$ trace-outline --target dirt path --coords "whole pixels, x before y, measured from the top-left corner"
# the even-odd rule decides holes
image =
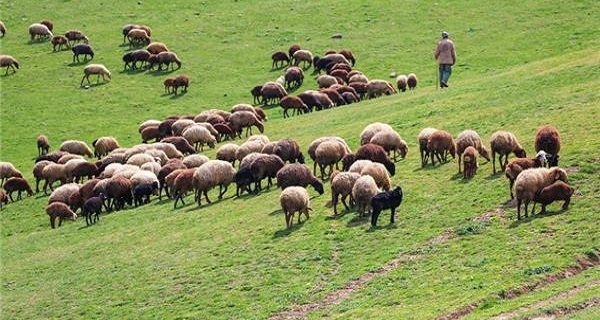
[[[543,315],[532,317],[528,317],[524,319],[531,320],[552,320],[566,316],[574,314],[583,310],[600,306],[600,298],[596,297],[578,304],[573,305],[569,306],[561,307],[551,310],[547,312]]]

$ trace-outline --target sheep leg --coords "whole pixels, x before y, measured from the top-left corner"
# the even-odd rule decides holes
[[[458,157],[458,173],[461,173],[461,161],[462,155],[459,154]]]
[[[49,219],[50,219],[50,224],[52,229],[55,229],[55,216],[51,215]]]
[[[15,202],[14,201],[12,197],[12,194],[13,192],[12,191],[8,193],[9,198],[11,202]]]
[[[346,210],[349,210],[349,207],[346,202],[347,195],[343,195],[345,196],[342,196],[341,200]]]
[[[524,206],[525,216],[526,217],[528,217],[528,210],[529,200],[525,200]]]
[[[493,170],[493,174],[496,174],[496,170],[495,165],[496,156],[494,150],[492,150],[492,154]],[[500,162],[501,164],[500,160],[501,161],[499,156],[499,164]]]
[[[513,179],[510,179],[509,184],[509,191],[511,196],[511,200],[514,199],[513,189],[514,181]]]
[[[59,222],[58,226],[61,227],[62,226],[63,218],[61,217],[59,217]]]
[[[206,200],[209,204],[212,203],[208,197],[207,192],[209,190],[204,190],[203,194],[204,194]]]
[[[520,214],[521,204],[522,200],[521,199],[517,199],[517,219],[519,220],[521,219]]]
[[[395,212],[396,208],[391,208],[391,215],[390,224],[394,224],[395,222]]]

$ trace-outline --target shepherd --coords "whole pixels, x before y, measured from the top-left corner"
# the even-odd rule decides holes
[[[434,56],[438,63],[439,67],[439,83],[441,88],[445,88],[448,87],[448,81],[452,72],[452,66],[456,63],[456,58],[455,49],[453,41],[449,39],[449,33],[444,31],[442,34],[442,39],[438,43]]]

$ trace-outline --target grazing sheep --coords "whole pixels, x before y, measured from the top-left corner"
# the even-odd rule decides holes
[[[6,193],[3,189],[0,189],[0,210],[2,209],[3,205],[9,204],[8,203],[8,197]],[[1,24],[1,20],[0,22]]]
[[[186,156],[183,160],[183,164],[188,168],[195,168],[199,167],[210,160],[207,156],[196,154]]]
[[[230,163],[222,160],[210,160],[198,168],[197,168],[193,178],[193,182],[195,193],[197,197],[198,206],[201,206],[201,199],[203,194],[208,203],[212,203],[211,202],[207,195],[208,191],[214,187],[219,186],[219,194],[218,198],[221,199],[227,190],[228,186],[233,182],[236,171]]]
[[[101,137],[93,141],[92,145],[94,149],[94,155],[99,159],[109,154],[114,150],[121,147],[115,137],[109,136],[105,137]]]
[[[47,194],[48,185],[53,192],[53,185],[56,181],[60,181],[62,185],[68,181],[68,179],[65,170],[65,165],[61,164],[51,163],[47,165],[42,169],[42,173],[41,175],[45,181],[43,188],[45,194]]]
[[[127,39],[129,40],[129,47],[131,48],[137,45],[137,46],[142,45],[147,45],[151,43],[151,38],[147,33],[146,31],[142,29],[138,29],[134,28],[129,31],[127,35]]]
[[[468,179],[472,178],[476,173],[478,166],[477,158],[479,154],[477,150],[472,146],[468,146],[464,151],[462,155],[464,158],[464,171],[463,178]],[[459,158],[460,160],[460,155]]]
[[[364,128],[360,134],[360,144],[363,145],[370,143],[371,140],[376,133],[387,131],[391,132],[395,132],[393,128],[389,125],[384,123],[379,122],[375,122],[368,125]]]
[[[45,39],[49,39],[53,37],[53,34],[48,27],[42,24],[38,23],[35,23],[29,26],[30,41],[34,41],[37,37],[39,41],[40,40]]]
[[[53,31],[54,24],[51,20],[47,19],[43,19],[45,20],[40,21],[40,24],[44,25],[51,31]]]
[[[232,114],[229,120],[230,122],[230,126],[236,136],[241,137],[241,134],[244,128],[246,128],[246,136],[252,133],[251,127],[254,126],[262,133],[264,132],[264,126],[258,118],[255,113],[247,111],[240,111]]]
[[[152,156],[148,154],[142,153],[137,153],[139,154],[135,154],[128,158],[126,164],[132,165],[134,166],[138,166],[138,167],[148,162],[155,162],[155,158]]]
[[[33,175],[36,180],[36,191],[34,192],[38,193],[39,191],[39,182],[45,179],[43,175],[42,174],[44,168],[48,165],[52,163],[51,161],[43,160],[39,162],[37,162],[34,166],[33,171]]]
[[[245,111],[251,112],[253,113],[261,120],[267,121],[268,119],[263,109],[258,107],[254,107],[251,105],[241,103],[243,104],[237,104],[232,107],[231,112],[232,114],[236,112]]]
[[[398,153],[404,160],[408,151],[408,147],[406,143],[400,136],[397,132],[384,130],[376,133],[371,139],[370,143],[378,145],[384,148],[384,149],[389,155],[392,150],[393,154],[393,158],[396,162]]]
[[[158,125],[161,138],[168,137],[172,135],[172,126],[178,119],[179,118],[175,119],[166,119],[164,120]]]
[[[312,141],[308,148],[307,152],[314,163],[313,166],[313,171],[315,175],[316,173],[316,165],[317,167],[316,158],[316,150],[321,143],[332,140],[337,141],[342,145],[344,146],[346,154],[347,153],[351,153],[351,151],[347,144],[345,140],[339,137],[331,136],[327,136],[329,137],[324,137],[318,138]]]
[[[543,151],[539,151],[536,155],[534,159],[521,158],[517,158],[510,161],[507,165],[505,169],[505,175],[509,180],[509,191],[512,199],[514,199],[513,188],[514,183],[518,175],[524,170],[532,168],[536,168],[545,167],[546,163],[546,153]]]
[[[247,168],[248,167],[257,159],[262,157],[266,157],[269,155],[267,154],[255,152],[252,152],[244,157],[240,162],[239,167],[239,169]]]
[[[570,199],[574,192],[574,189],[570,186],[562,181],[557,181],[552,184],[544,188],[534,196],[534,206],[531,213],[535,213],[535,203],[539,203],[542,204],[542,208],[539,214],[544,214],[546,211],[546,206],[550,204],[555,201],[565,201],[562,206],[562,210],[567,210],[570,203]]]
[[[277,172],[284,166],[284,162],[276,155],[266,155],[262,157],[259,157],[253,161],[248,168],[252,174],[256,192],[262,190],[262,185],[261,183],[263,179],[267,178],[268,180],[267,188],[272,185],[272,179],[276,177]]]
[[[62,226],[62,221],[66,219],[75,221],[77,219],[77,215],[64,203],[56,202],[57,203],[52,203],[47,206],[46,211],[49,216],[51,228],[54,229],[55,225],[56,218],[60,218],[59,219],[58,227]]]
[[[215,109],[210,109],[202,112],[196,116],[192,119],[196,122],[208,122],[209,118],[215,115],[222,117],[225,122],[230,120],[229,119],[232,113],[223,110]]]
[[[341,79],[342,79],[344,83],[347,83],[349,79],[348,77],[348,73],[346,70],[338,69],[333,70],[333,68],[329,74],[330,75],[336,78]]]
[[[70,208],[76,213],[80,208],[82,209],[85,202],[81,196],[79,191],[78,191],[70,195],[68,203]]]
[[[359,100],[357,96],[349,92],[343,92],[341,95],[347,105],[359,102]]]
[[[198,149],[199,145],[202,152],[204,144],[207,144],[210,148],[214,148],[216,143],[216,139],[206,127],[196,124],[186,128],[183,132],[183,136],[190,144],[194,145],[196,152]]]
[[[354,202],[352,194],[352,190],[355,183],[360,177],[360,174],[353,172],[342,172],[334,171],[331,176],[332,203],[334,210],[334,215],[337,215],[337,207],[339,196],[341,196],[341,200],[346,210],[349,210],[349,207],[346,201],[347,197],[350,196],[350,205],[352,206]]]
[[[171,128],[173,135],[180,136],[182,135],[184,130],[190,126],[194,125],[196,123],[194,120],[186,119],[180,119],[176,121],[171,125]]]
[[[343,144],[336,140],[328,140],[319,144],[315,151],[315,162],[319,167],[320,171],[321,179],[325,180],[326,168],[329,165],[329,173],[326,175],[329,177],[333,171],[333,166],[334,164],[339,171],[339,163],[343,157],[347,155],[347,150]]]
[[[134,51],[128,52],[123,55],[122,59],[125,64],[124,66],[124,70],[127,70],[128,67],[133,70],[137,69],[137,62],[141,62],[140,68],[144,66],[148,60],[151,54],[150,52],[144,49],[140,49]]]
[[[432,165],[435,166],[435,156],[440,163],[447,161],[447,155],[450,154],[454,160],[456,153],[456,146],[451,134],[449,132],[442,130],[438,130],[433,133],[430,136],[427,143],[427,150],[429,150],[431,161],[432,159]]]
[[[418,80],[416,75],[414,73],[410,73],[407,77],[407,84],[409,88],[411,91],[415,89],[417,85]]]
[[[357,179],[352,189],[352,196],[357,206],[357,210],[361,216],[368,214],[371,210],[371,200],[376,194],[380,192],[374,179],[370,175],[365,175]]]
[[[122,30],[123,40],[123,45],[126,41],[126,39],[128,34],[130,30],[135,29],[140,29],[140,26],[135,24],[127,24],[123,26]]]
[[[338,93],[337,90],[331,88],[331,87],[328,89],[321,89],[320,92],[327,95],[328,98],[333,102],[335,106],[341,106],[346,104],[345,100],[344,99],[341,94]]]
[[[350,65],[350,63],[342,54],[332,53],[326,55],[322,58],[315,56],[313,59],[313,64],[316,72],[318,73],[322,70],[329,70],[335,65],[341,63],[345,64]]]
[[[270,103],[278,103],[283,97],[287,96],[287,92],[281,84],[274,82],[268,82],[263,85],[261,92],[262,96],[262,102],[264,106]]]
[[[274,150],[276,146],[278,141],[273,141],[266,143],[263,147],[260,153],[267,154],[274,154]]]
[[[64,151],[73,154],[90,157],[90,158],[93,157],[93,153],[91,149],[85,142],[76,140],[65,140],[61,145],[59,149],[60,151]]]
[[[99,179],[90,179],[80,187],[78,191],[79,195],[84,202],[88,199],[94,196],[94,189],[96,186],[101,180]]]
[[[151,126],[159,126],[161,122],[162,121],[152,119],[151,120],[147,120],[140,124],[138,128],[138,132],[141,133],[144,128]]]
[[[405,75],[399,75],[398,77],[397,75],[396,81],[397,87],[399,91],[404,92],[406,91],[408,83],[408,77]]]
[[[232,141],[235,137],[235,133],[234,132],[228,124],[222,123],[217,123],[213,125],[213,128],[218,132],[219,136],[218,140],[221,141],[227,140],[231,139]]]
[[[550,125],[547,125],[540,128],[537,132],[535,138],[535,148],[536,152],[542,150],[546,152],[548,156],[548,164],[551,166],[558,166],[560,148],[561,144],[560,134],[556,128]]]
[[[145,143],[153,139],[157,142],[159,141],[161,137],[160,133],[159,128],[158,126],[151,126],[144,128],[141,133],[142,142]]]
[[[301,151],[299,144],[294,140],[285,138],[276,142],[275,146],[272,153],[278,156],[285,162],[293,163],[298,162],[302,164],[305,162],[304,156]]]
[[[348,86],[351,88],[356,92],[356,96],[361,100],[366,96],[367,92],[367,84],[365,83],[360,83],[356,82],[354,83],[350,83]]]
[[[22,178],[23,176],[21,172],[15,168],[13,164],[8,162],[0,162],[0,185],[1,187],[4,183],[5,179],[15,177]]]
[[[153,173],[156,175],[158,174],[161,168],[161,164],[157,162],[148,162],[141,165],[140,168],[142,170],[148,171]]]
[[[130,178],[132,189],[139,185],[145,184],[150,185],[156,183],[157,189],[158,191],[158,186],[159,182],[157,176],[152,172],[144,170],[139,170]]]
[[[84,177],[91,179],[95,176],[99,175],[97,166],[93,163],[86,162],[83,162],[76,164],[72,171],[71,170],[70,175],[74,180],[74,181],[78,183],[83,180]]]
[[[287,96],[283,98],[282,98],[280,102],[280,106],[282,107],[284,111],[283,112],[284,118],[289,117],[288,110],[291,109],[293,110],[292,115],[296,115],[296,113],[300,114],[300,112],[304,113],[308,113],[309,109],[307,105],[298,97],[292,96]]]
[[[458,156],[458,172],[461,173],[461,163],[462,155],[466,148],[470,146],[474,147],[482,157],[489,161],[490,159],[488,150],[485,147],[478,133],[473,130],[463,130],[458,136],[456,140],[456,152]]]
[[[122,210],[125,206],[126,203],[132,206],[132,185],[131,181],[127,178],[123,176],[115,176],[110,179],[105,188],[108,205],[108,210],[112,211],[114,205],[116,211]]]
[[[363,160],[357,160],[353,162],[350,166],[347,171],[350,172],[358,173],[360,174],[364,168],[374,163],[375,162],[373,162],[369,160]]]
[[[517,201],[517,209],[518,219],[520,219],[521,204],[524,203],[525,215],[527,218],[528,214],[528,206],[531,201],[534,200],[536,194],[546,187],[559,180],[567,183],[567,174],[562,168],[554,167],[550,169],[544,168],[534,168],[525,170],[518,175],[515,181],[514,189]]]
[[[371,162],[364,165],[359,172],[361,176],[366,175],[372,176],[379,188],[386,191],[389,191],[391,187],[391,180],[389,175],[384,165],[380,163],[375,162]]]
[[[23,191],[27,192],[29,196],[33,196],[33,192],[28,182],[23,178],[15,177],[11,177],[4,183],[3,187],[8,195],[11,202],[15,201],[12,196],[12,195],[16,190],[17,194],[17,201],[22,199],[21,195]]]
[[[94,187],[92,191],[92,196],[98,196],[101,194],[105,194],[106,192],[106,186],[107,186],[110,179],[103,179],[99,181],[98,181],[96,185]],[[107,208],[109,207],[105,206],[106,209],[109,209]]]
[[[379,97],[383,95],[391,95],[397,93],[393,86],[387,81],[383,80],[370,80],[367,84],[367,97],[370,99]]]
[[[162,200],[162,191],[164,188],[167,196],[168,197],[170,197],[169,190],[165,188],[166,184],[165,180],[167,176],[177,170],[187,169],[186,168],[182,161],[176,161],[168,164],[162,167],[157,175],[157,176],[159,183],[159,200]]]
[[[162,52],[168,52],[170,51],[167,46],[163,43],[159,42],[151,42],[146,48],[147,51],[154,55],[156,55]]]
[[[69,43],[76,43],[82,41],[86,44],[89,43],[89,39],[80,31],[76,30],[71,30],[65,33],[65,37],[69,40]]]
[[[352,67],[346,64],[342,63],[337,63],[339,64],[335,64],[330,70],[332,73],[337,70],[343,71],[347,72],[346,73],[345,79],[349,79],[349,75],[351,71],[352,73]]]
[[[177,64],[177,69],[181,68],[182,62],[174,52],[167,51],[169,52],[161,52],[156,55],[154,60],[152,55],[149,59],[149,69],[153,70],[153,65],[158,64],[158,70],[161,71],[164,64],[167,71],[173,64]]]
[[[71,49],[73,53],[73,64],[75,61],[80,62],[79,56],[84,54],[84,61],[87,61],[88,54],[90,57],[90,61],[94,56],[94,52],[92,47],[88,44],[78,44],[74,46]]]
[[[354,161],[359,160],[369,160],[380,163],[384,165],[386,169],[392,176],[395,175],[395,165],[390,159],[385,151],[381,146],[374,144],[369,143],[360,147],[354,155],[349,154],[345,157],[344,166],[344,170],[348,170],[350,166]]]
[[[95,224],[100,218],[102,208],[106,199],[105,195],[101,193],[97,196],[89,198],[84,202],[82,210],[82,215],[84,215],[86,219],[86,225]]]
[[[339,52],[339,54],[340,54],[346,58],[347,60],[351,62],[352,67],[355,65],[356,61],[356,60],[351,50],[345,49],[344,49]]]
[[[6,70],[5,75],[9,74],[8,73],[9,68],[13,69],[13,73],[16,73],[16,70],[19,69],[19,63],[16,59],[9,55],[0,55],[0,68],[2,68],[6,67]]]
[[[498,153],[498,160],[501,166],[502,171],[504,171],[508,162],[508,156],[511,152],[515,154],[516,157],[521,158],[526,158],[526,152],[518,141],[515,135],[510,132],[506,131],[498,131],[493,133],[490,139],[491,150],[492,154],[493,167],[493,171],[494,175],[496,172],[495,162],[496,158],[496,153]],[[504,161],[501,160],[504,156]]]
[[[298,96],[297,97],[301,99],[303,103],[307,106],[308,110],[312,112],[312,110],[316,108],[318,110],[320,110],[324,108],[324,106],[318,98],[314,95],[312,91],[305,91],[305,92],[298,94]]]
[[[70,45],[67,38],[65,36],[61,35],[56,35],[58,36],[53,36],[51,40],[51,44],[53,45],[53,52],[56,52],[58,46],[58,51],[61,51],[63,46],[70,48]]]
[[[223,145],[217,150],[216,155],[216,159],[225,161],[229,162],[233,165],[235,165],[236,157],[236,153],[239,148],[239,146],[235,144],[231,143],[228,143]]]
[[[67,153],[59,159],[58,160],[56,163],[61,164],[65,164],[69,161],[73,159],[80,159],[84,160],[84,157],[79,155]]]
[[[71,196],[75,193],[79,191],[80,185],[75,183],[69,183],[61,186],[52,192],[48,199],[48,204],[56,202],[60,202],[69,205],[70,203],[69,201]]]
[[[79,164],[88,162],[84,159],[75,158],[68,161],[64,164],[64,170],[67,178],[67,182],[72,182],[74,178],[73,174],[75,169]]]
[[[363,74],[356,74],[349,78],[348,82],[349,84],[356,83],[362,83],[367,84],[369,83],[369,79]]]
[[[107,76],[110,82],[111,78],[111,73],[104,65],[100,64],[90,64],[85,67],[83,71],[84,75],[81,81],[80,86],[83,86],[83,80],[87,80],[88,84],[92,84],[91,83],[89,79],[90,75],[97,75],[97,82],[99,82],[99,77],[102,76],[104,82],[105,81]]]
[[[40,135],[36,138],[36,142],[38,151],[38,156],[44,155],[48,153],[50,148],[48,137],[44,135]]]
[[[293,54],[291,59],[291,63],[295,66],[298,66],[302,61],[303,67],[304,69],[311,67],[313,62],[313,55],[310,51],[299,49],[301,50],[296,50]]]
[[[296,44],[293,45],[292,44],[288,50],[289,57],[293,57],[293,55],[296,51],[301,50],[301,49],[300,45]]]
[[[289,89],[292,87],[299,87],[303,84],[304,76],[303,70],[301,68],[294,66],[293,66],[286,69],[284,76],[285,83],[285,87]],[[262,90],[262,85],[261,88]]]
[[[183,158],[183,154],[179,151],[177,149],[173,144],[160,142],[155,142],[157,143],[150,144],[151,148],[160,150],[164,152],[169,159],[181,159]]]
[[[297,186],[306,187],[310,184],[321,196],[324,192],[323,184],[311,173],[309,168],[303,164],[293,163],[291,164],[287,164],[281,169],[278,171],[276,176],[277,180],[277,184],[282,190],[288,187],[293,186]]]
[[[329,97],[328,95],[320,92],[314,91],[311,92],[311,93],[319,103],[319,105],[316,110],[326,109],[334,107],[334,103],[333,102]]]
[[[181,86],[183,91],[183,92],[187,92],[188,90],[190,79],[189,81],[189,76],[185,75],[179,75],[174,78],[174,84],[173,82],[174,88],[174,94],[177,95],[178,90]]]
[[[281,64],[281,67],[287,66],[289,64],[290,60],[286,53],[281,51],[279,51],[272,54],[272,62],[273,60],[272,67],[274,69],[280,67],[279,64]]]
[[[428,162],[429,150],[427,147],[428,141],[430,137],[434,132],[438,131],[438,129],[428,127],[421,130],[421,131],[418,136],[418,138],[421,160],[421,166],[424,167],[427,163]]]
[[[158,182],[154,182],[150,184],[139,184],[134,187],[132,191],[134,204],[135,207],[139,206],[143,204],[146,204],[150,202],[150,196],[156,193],[158,189]]]
[[[97,160],[98,172],[101,173],[105,170],[108,165],[115,163],[122,164],[126,162],[125,158],[123,153],[114,153],[114,150],[113,153],[112,153],[98,161]]]
[[[327,88],[333,85],[338,83],[336,78],[332,76],[328,75],[322,75],[317,78],[317,83],[319,86],[319,88]]]
[[[304,214],[307,220],[309,217],[309,211],[311,211],[310,204],[310,198],[306,189],[302,187],[293,186],[283,190],[280,196],[280,204],[285,215],[286,223],[286,227],[289,228],[293,225],[294,214],[298,211],[298,223],[300,223],[302,214]]]
[[[257,85],[250,90],[250,92],[253,97],[253,102],[254,104],[258,104],[261,103],[262,91],[262,85]]]
[[[251,187],[251,183],[256,183],[254,177],[250,168],[248,166],[239,169],[236,173],[234,177],[234,181],[236,184],[236,197],[241,197],[245,191],[249,194],[252,192]]]
[[[372,197],[371,202],[372,211],[371,222],[372,227],[376,227],[377,221],[380,214],[382,210],[387,209],[391,209],[390,225],[395,222],[394,220],[396,208],[400,205],[403,199],[403,192],[400,186],[397,186],[394,190],[390,191],[381,192]]]

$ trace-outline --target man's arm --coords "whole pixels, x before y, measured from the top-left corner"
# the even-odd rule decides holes
[[[434,56],[436,60],[438,59],[440,52],[440,45],[438,42],[438,44],[435,51]]]
[[[451,50],[452,60],[453,58],[453,63],[454,65],[456,61],[456,57],[454,44],[452,44]]]

